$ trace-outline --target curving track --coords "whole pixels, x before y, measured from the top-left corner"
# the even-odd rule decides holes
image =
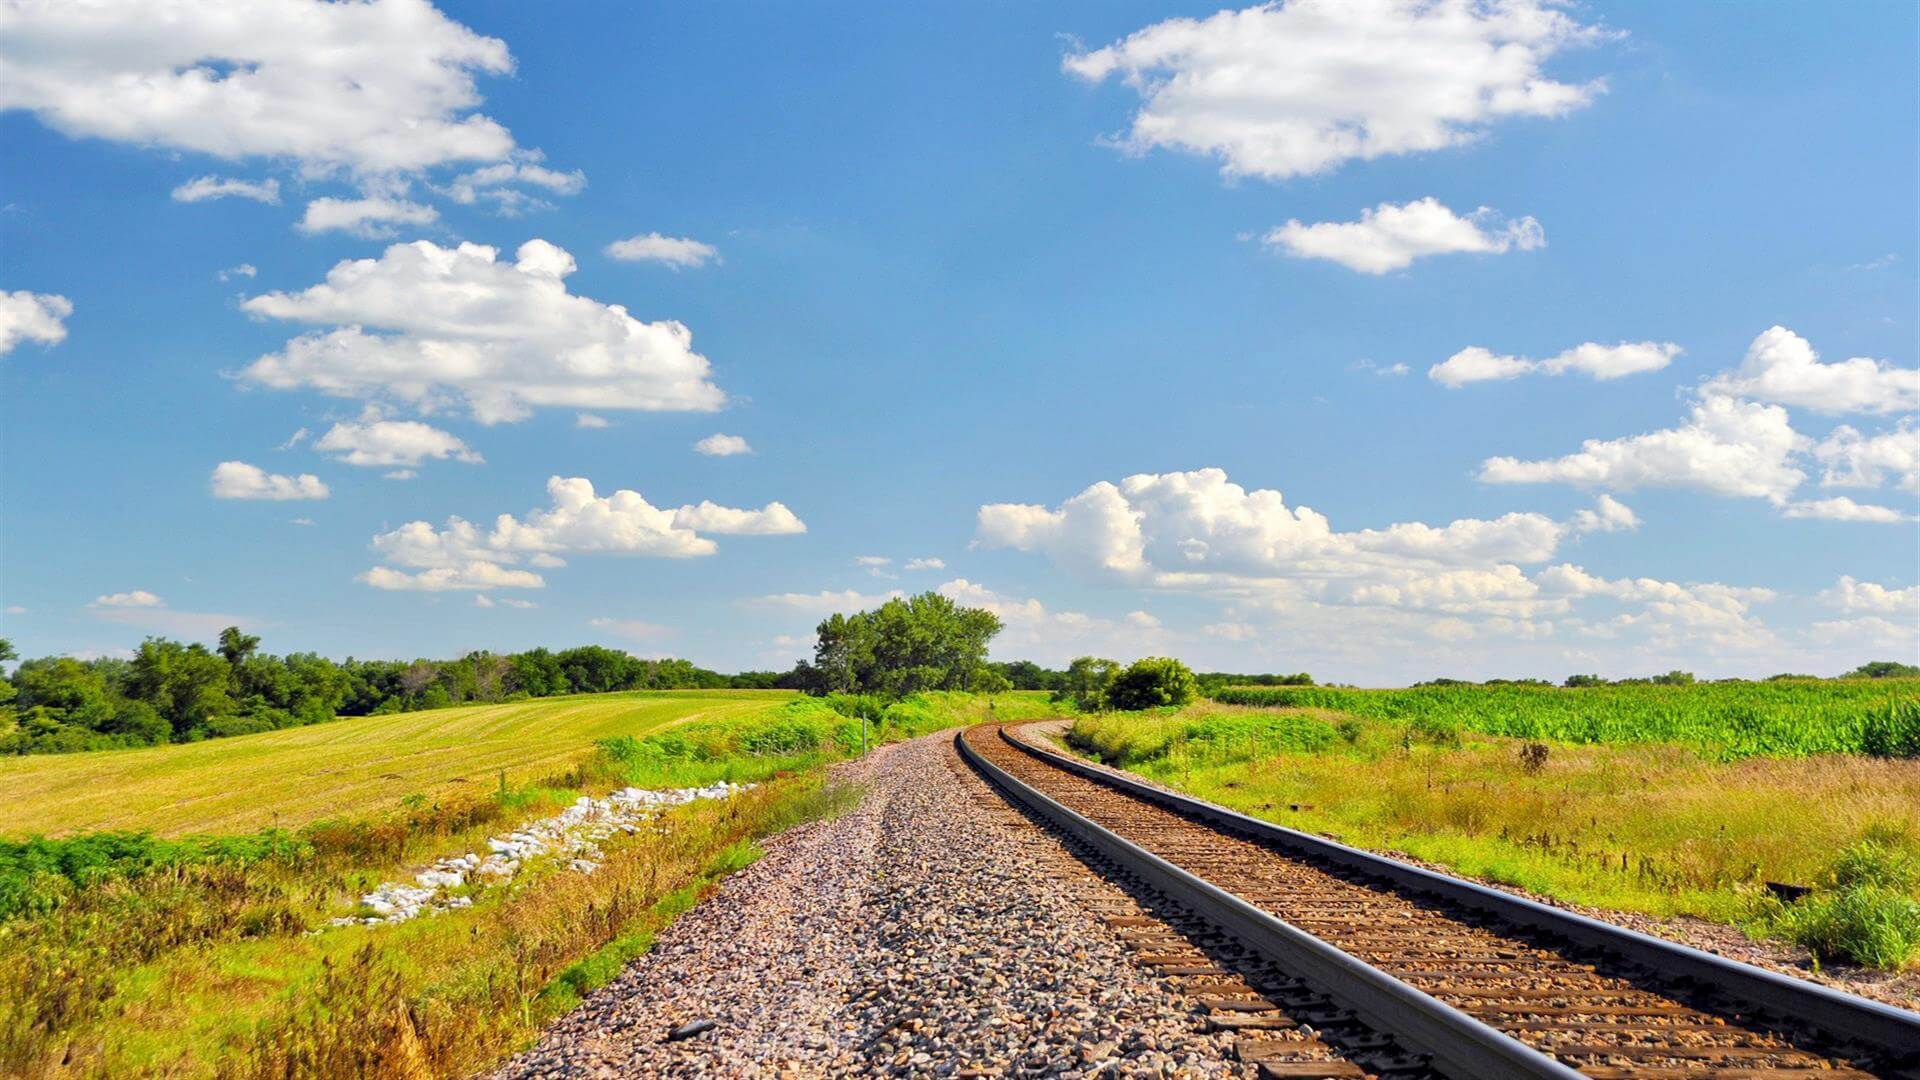
[[[1504,918],[1474,900],[1489,890],[1414,870],[1455,896],[1437,895],[1395,862],[1341,848],[1329,859],[1311,847],[1338,848],[1153,789],[1067,758],[992,724],[963,732],[961,751],[996,783],[1049,819],[1239,934],[1284,967],[1289,963],[1404,1045],[1426,1051],[1442,1072],[1477,1076],[1815,1078],[1878,1076],[1920,1077],[1920,1017],[1610,928],[1567,914],[1507,897],[1516,917]]]

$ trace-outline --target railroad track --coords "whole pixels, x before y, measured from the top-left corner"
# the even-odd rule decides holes
[[[1052,824],[1342,1004],[1443,1074],[1472,1077],[1643,1078],[1920,1078],[1920,1014],[1847,995],[1233,813],[1069,757],[997,725],[981,725],[956,737],[961,754],[1006,793]]]

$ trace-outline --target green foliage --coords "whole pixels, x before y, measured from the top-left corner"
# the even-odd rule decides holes
[[[1619,683],[1569,690],[1517,684],[1432,686],[1395,690],[1366,690],[1324,687],[1223,689],[1212,696],[1219,702],[1247,706],[1321,709],[1406,725],[1412,736],[1428,740],[1452,732],[1470,731],[1523,739],[1595,744],[1668,742],[1686,744],[1722,758],[1852,753],[1883,757],[1920,757],[1920,681],[1896,679],[1850,680],[1688,683],[1682,681]]]
[[[1279,754],[1323,751],[1333,746],[1336,740],[1353,741],[1322,718],[1296,713],[1241,713],[1169,718],[1107,713],[1078,718],[1068,733],[1069,744],[1106,763],[1129,769],[1150,764],[1178,771],[1204,766],[1257,760]]]
[[[54,911],[83,889],[98,888],[112,881],[134,879],[206,863],[241,867],[260,862],[298,863],[314,854],[309,842],[273,829],[247,836],[162,839],[144,833],[122,832],[93,833],[65,839],[34,838],[21,842],[0,842],[0,921]]]
[[[1092,711],[1103,707],[1107,699],[1107,692],[1121,667],[1116,661],[1088,656],[1074,658],[1065,673],[1060,686],[1053,694],[1053,701],[1066,703],[1081,711]]]
[[[1184,705],[1195,696],[1197,686],[1195,677],[1185,664],[1176,659],[1164,657],[1146,657],[1136,661],[1115,675],[1106,692],[1106,705],[1113,709],[1131,711]]]
[[[1843,676],[1843,678],[1901,678],[1920,677],[1920,666],[1892,661],[1876,661],[1864,664]]]
[[[1003,628],[999,617],[986,609],[962,607],[944,595],[930,591],[910,598],[890,600],[873,610],[846,615],[836,613],[818,624],[814,662],[797,670],[796,677],[815,693],[852,692],[897,698],[925,691],[948,690],[990,692],[1010,686],[1008,679],[986,663],[988,643]]]
[[[1900,969],[1920,963],[1920,858],[1909,836],[1896,829],[1879,827],[1840,852],[1817,890],[1772,914],[1770,922],[1774,931],[1807,947],[1821,961],[1848,961],[1873,968]]]

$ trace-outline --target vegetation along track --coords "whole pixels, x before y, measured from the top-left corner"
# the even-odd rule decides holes
[[[1920,1015],[1748,967],[1159,791],[1048,749],[998,725],[981,725],[962,733],[962,752],[1014,798],[1306,978],[1402,1044],[1429,1053],[1436,1068],[1453,1075],[1595,1077],[1920,1076]]]

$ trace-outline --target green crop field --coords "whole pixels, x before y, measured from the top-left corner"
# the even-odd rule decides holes
[[[409,795],[482,794],[498,785],[502,769],[510,786],[536,782],[571,765],[600,739],[645,733],[690,719],[721,719],[765,711],[794,695],[783,691],[714,690],[641,692],[578,696],[344,719],[324,724],[188,744],[80,754],[0,758],[0,788],[7,792],[0,836],[49,835],[112,829],[150,830],[163,835],[239,832],[274,826],[292,828],[320,818],[392,808]]]
[[[1215,692],[1214,699],[1230,705],[1324,709],[1362,718],[1511,737],[1594,744],[1682,743],[1728,758],[1846,753],[1883,757],[1920,757],[1920,679],[1785,680],[1762,682],[1701,683],[1683,686],[1624,684],[1577,688],[1512,685],[1461,685],[1382,690],[1318,687],[1234,687]]]

